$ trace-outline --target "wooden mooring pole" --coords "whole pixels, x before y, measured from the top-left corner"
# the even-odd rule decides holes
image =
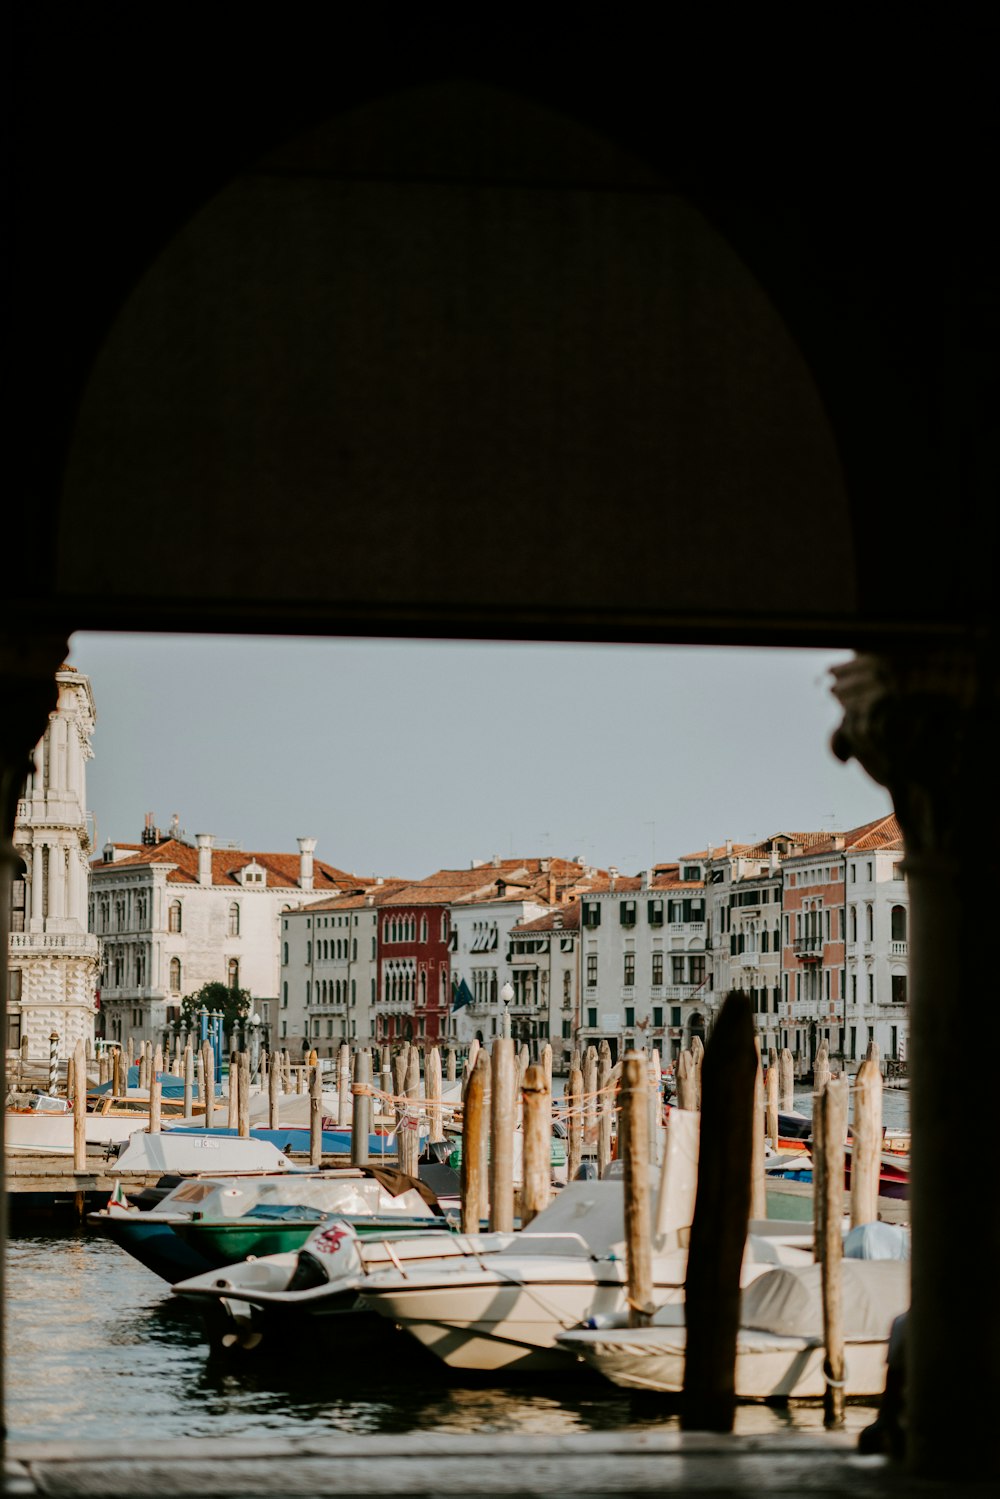
[[[752,1149],[750,1219],[759,1221],[767,1218],[765,1158],[765,1104],[761,1057],[760,1037],[755,1037],[756,1067],[754,1089],[754,1103]]]
[[[537,1064],[527,1067],[522,1090],[523,1132],[523,1185],[521,1209],[521,1228],[525,1226],[548,1205],[551,1193],[551,1141],[552,1135],[551,1094],[543,1066]]]
[[[584,1086],[583,1075],[579,1067],[573,1066],[570,1071],[564,1094],[568,1115],[567,1120],[568,1145],[567,1180],[571,1182],[575,1179],[581,1165],[583,1132],[582,1099]]]
[[[83,1172],[86,1168],[86,1113],[87,1091],[86,1052],[84,1040],[80,1039],[76,1044],[73,1066],[73,1128],[74,1172]]]
[[[882,1075],[876,1059],[869,1057],[862,1064],[856,1077],[854,1093],[851,1162],[851,1227],[877,1221],[881,1158],[882,1126]]]
[[[489,1059],[481,1052],[466,1085],[463,1112],[463,1137],[460,1182],[462,1231],[466,1233],[478,1233],[487,1214],[487,1180],[483,1167],[483,1138],[488,1138],[487,1123],[487,1109],[490,1069]]]
[[[821,1271],[825,1356],[824,1426],[832,1429],[844,1425],[844,1343],[842,1293],[842,1230],[845,1156],[844,1145],[847,1121],[847,1078],[842,1077],[827,1084],[817,1101],[822,1118],[823,1155],[821,1164],[823,1182]]]
[[[250,1054],[244,1051],[238,1054],[237,1063],[237,1125],[239,1137],[248,1138],[250,1133]]]
[[[740,1306],[740,1277],[749,1220],[752,1135],[756,1065],[753,1018],[746,992],[730,991],[723,1003],[710,1038],[702,1069],[701,1122],[697,1194],[690,1235],[685,1292],[687,1337],[681,1421],[682,1430],[732,1431],[735,1413],[735,1359]]]
[[[310,1069],[310,1165],[317,1167],[322,1163],[322,1085],[320,1069],[318,1062]]]
[[[489,1194],[490,1200],[489,1221],[491,1232],[512,1232],[514,1215],[513,1188],[513,1137],[516,1119],[516,1060],[513,1040],[508,1037],[496,1037],[493,1041],[491,1075]]]
[[[369,1163],[369,1141],[372,1130],[372,1054],[364,1047],[355,1055],[354,1063],[351,1150],[351,1165],[362,1166]]]
[[[648,1325],[654,1309],[653,1292],[650,1197],[650,1151],[648,1097],[649,1087],[648,1064],[644,1056],[630,1052],[623,1060],[619,1124],[621,1140],[619,1155],[623,1161],[624,1177],[624,1209],[628,1321],[630,1328]]]

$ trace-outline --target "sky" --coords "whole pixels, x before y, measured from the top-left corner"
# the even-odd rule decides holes
[[[295,852],[297,836],[315,837],[317,857],[351,873],[411,878],[493,857],[575,857],[628,874],[723,841],[750,842],[779,831],[846,830],[890,812],[889,794],[856,765],[837,762],[828,745],[841,713],[830,691],[829,667],[850,657],[847,651],[653,646],[515,644],[79,633],[71,641],[69,663],[90,677],[98,717],[86,787],[98,841],[139,842],[146,812],[165,831],[175,813],[187,836],[205,832],[255,852]]]

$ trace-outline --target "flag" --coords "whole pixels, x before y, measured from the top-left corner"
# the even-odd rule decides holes
[[[473,1002],[473,995],[463,977],[455,992],[452,1007],[452,1013]]]
[[[121,1182],[116,1182],[114,1189],[108,1200],[107,1208],[116,1207],[130,1209],[131,1206],[123,1189]]]

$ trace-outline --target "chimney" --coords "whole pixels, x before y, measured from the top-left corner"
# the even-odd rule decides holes
[[[301,837],[297,839],[300,855],[299,885],[302,890],[308,892],[313,891],[313,855],[317,842],[315,838]]]
[[[501,860],[499,854],[494,853],[492,857],[492,864],[494,868],[499,868],[501,864]]]
[[[727,857],[731,857],[733,853],[733,843],[731,839],[725,839],[725,852]]]
[[[212,869],[212,834],[196,834],[195,840],[198,852],[198,884],[205,886],[213,884]]]
[[[613,892],[619,871],[615,866],[609,866],[609,875],[610,887]]]
[[[769,856],[769,869],[772,873],[777,871],[779,867],[780,856],[776,849],[771,849]]]
[[[640,875],[641,885],[641,889],[645,891],[650,888],[651,871],[647,869],[642,871]]]

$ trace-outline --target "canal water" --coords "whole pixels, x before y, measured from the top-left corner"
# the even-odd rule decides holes
[[[434,1431],[445,1433],[525,1432],[552,1435],[592,1430],[667,1429],[679,1426],[676,1404],[667,1396],[633,1396],[588,1373],[501,1385],[493,1375],[473,1379],[444,1372],[400,1332],[398,1354],[364,1366],[341,1355],[326,1333],[306,1331],[299,1347],[232,1356],[210,1353],[197,1314],[172,1297],[168,1286],[115,1245],[84,1227],[61,1227],[53,1220],[24,1220],[12,1226],[7,1259],[6,1379],[8,1432],[12,1439],[128,1440],[141,1444],[178,1437]],[[787,1407],[743,1406],[738,1410],[738,1431],[771,1432],[822,1428],[821,1410],[812,1404]],[[905,1124],[905,1095],[886,1094],[886,1123]],[[849,1405],[848,1426],[857,1430],[875,1418],[873,1407]]]

